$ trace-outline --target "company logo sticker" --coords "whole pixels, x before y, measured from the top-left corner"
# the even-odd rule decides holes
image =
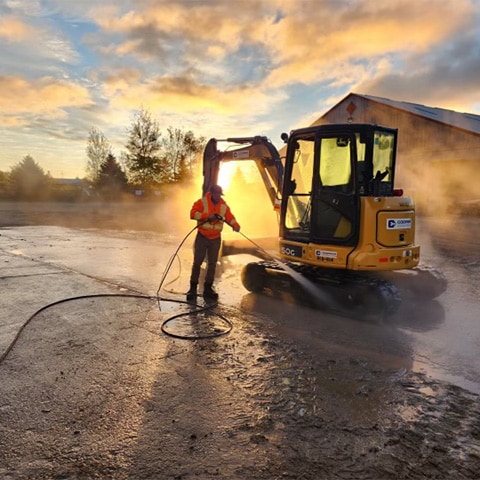
[[[328,258],[337,258],[337,252],[335,251],[317,250],[315,250],[315,254],[317,257]]]
[[[399,218],[395,219],[387,219],[386,222],[387,229],[411,229],[412,227],[412,219],[410,218]]]
[[[249,150],[240,150],[232,153],[232,155],[233,159],[240,159],[249,158]]]

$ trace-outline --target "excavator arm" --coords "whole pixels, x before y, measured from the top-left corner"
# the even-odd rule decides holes
[[[203,174],[204,180],[202,189],[204,195],[212,185],[217,184],[221,162],[242,161],[254,161],[261,177],[272,204],[274,208],[278,206],[281,197],[284,169],[279,153],[275,146],[264,136],[256,136],[252,137],[239,137],[220,140],[213,138],[209,140],[204,150],[203,161]],[[219,149],[219,143],[228,145],[223,151]]]

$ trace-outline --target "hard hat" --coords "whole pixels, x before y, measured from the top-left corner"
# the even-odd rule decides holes
[[[210,193],[212,194],[216,194],[223,195],[223,191],[221,186],[219,185],[212,185],[210,188]]]

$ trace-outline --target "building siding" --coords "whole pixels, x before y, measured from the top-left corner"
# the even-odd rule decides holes
[[[421,203],[425,204],[433,196],[438,197],[434,203],[446,205],[458,199],[466,200],[480,197],[480,134],[462,129],[442,122],[442,111],[438,109],[438,121],[373,100],[357,94],[351,93],[318,119],[314,124],[335,123],[373,123],[398,129],[397,182],[415,192]]]

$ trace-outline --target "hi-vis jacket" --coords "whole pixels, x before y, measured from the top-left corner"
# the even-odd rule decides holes
[[[206,237],[206,238],[213,239],[220,237],[223,227],[224,221],[232,227],[239,225],[226,203],[222,198],[216,205],[212,202],[210,193],[208,192],[200,199],[193,204],[190,214],[191,219],[197,220],[198,228],[199,233]],[[208,221],[202,224],[207,218],[214,214],[219,214],[225,221],[217,220],[212,222]]]

